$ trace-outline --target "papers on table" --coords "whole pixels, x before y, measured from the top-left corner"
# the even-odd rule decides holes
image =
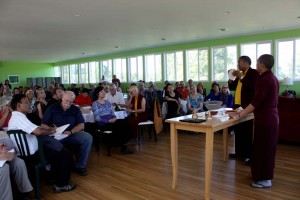
[[[61,140],[67,137],[68,136],[67,134],[63,134],[63,133],[65,130],[70,124],[67,124],[56,128],[56,133],[48,135],[50,136],[54,136],[55,139],[60,140]]]
[[[3,166],[6,161],[11,161],[13,159],[14,155],[14,149],[11,150],[7,152],[0,152],[0,167],[4,167]]]

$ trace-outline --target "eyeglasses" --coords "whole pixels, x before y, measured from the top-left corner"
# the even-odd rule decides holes
[[[132,94],[135,90],[133,90],[128,93]]]

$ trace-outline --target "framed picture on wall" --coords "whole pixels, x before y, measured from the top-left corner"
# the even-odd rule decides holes
[[[20,83],[19,76],[20,75],[8,75],[8,79],[10,84],[19,84]]]

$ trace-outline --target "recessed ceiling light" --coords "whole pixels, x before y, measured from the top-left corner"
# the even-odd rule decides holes
[[[299,19],[300,19],[300,16],[296,17]]]
[[[114,48],[118,49],[120,47],[118,46],[114,46]]]
[[[165,41],[167,39],[165,38],[161,38],[162,41]]]
[[[229,11],[227,11],[223,13],[223,14],[227,15],[231,13]]]
[[[81,52],[82,55],[86,54],[84,53],[86,52]]]
[[[78,14],[73,15],[76,17],[80,17],[82,15]]]
[[[223,32],[227,31],[229,29],[225,28],[221,28],[219,29],[218,30],[218,31]]]

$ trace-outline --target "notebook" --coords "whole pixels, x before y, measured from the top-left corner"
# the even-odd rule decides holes
[[[178,121],[182,122],[195,123],[201,123],[207,121],[204,119],[200,119],[189,118],[180,120]]]

